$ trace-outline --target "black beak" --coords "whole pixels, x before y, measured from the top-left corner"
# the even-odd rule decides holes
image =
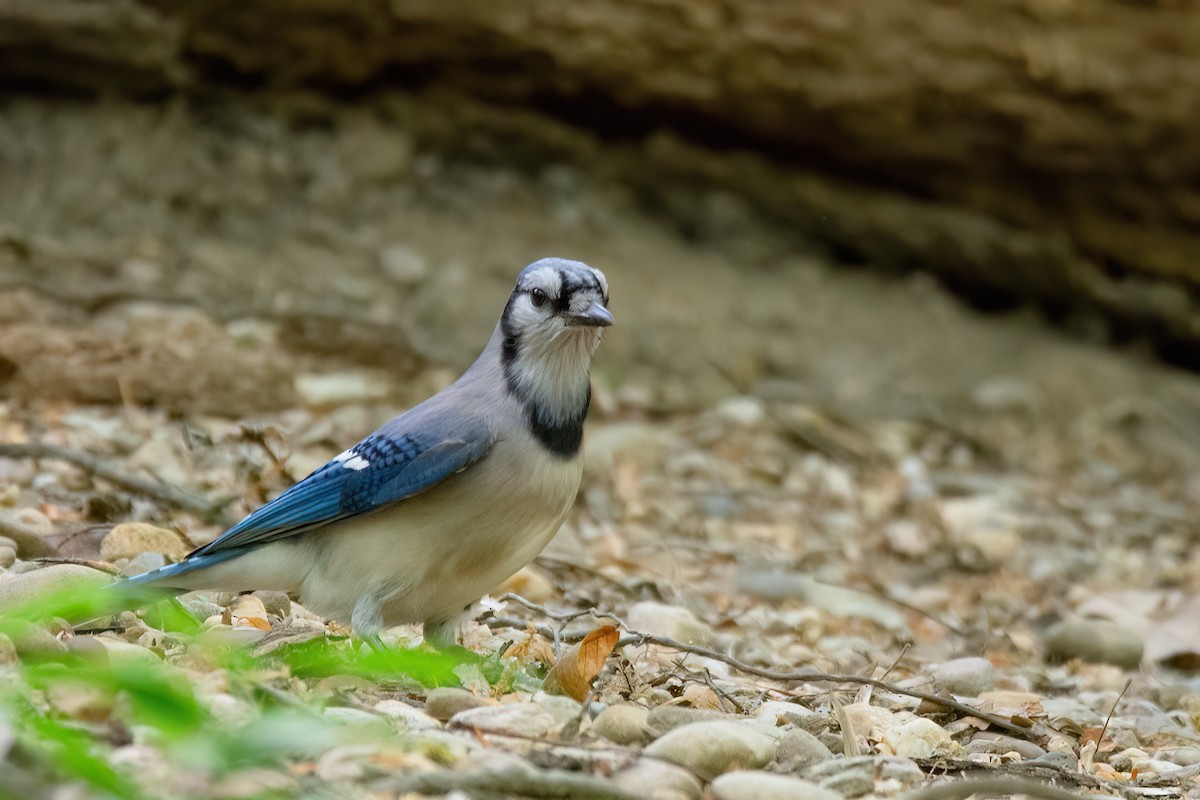
[[[610,311],[598,301],[594,301],[586,311],[579,313],[568,313],[564,314],[567,324],[573,326],[606,327],[613,324],[614,318]]]

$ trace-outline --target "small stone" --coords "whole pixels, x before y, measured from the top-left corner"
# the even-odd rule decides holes
[[[756,716],[774,720],[776,724],[790,724],[800,726],[811,733],[817,730],[828,728],[830,723],[830,715],[817,713],[800,704],[770,700],[762,703],[755,712]]]
[[[282,619],[287,617],[291,610],[291,600],[286,592],[274,591],[256,591],[252,595],[259,600],[263,605],[268,614]]]
[[[165,566],[167,562],[165,557],[162,553],[150,552],[144,552],[131,559],[122,567],[121,572],[124,576],[131,576],[154,570]]]
[[[875,785],[876,759],[872,756],[861,756],[852,758],[833,759],[815,765],[807,771],[806,778],[819,781],[819,785],[824,789],[836,792],[843,797],[856,797],[874,791]]]
[[[163,662],[156,653],[145,647],[118,639],[110,635],[101,635],[90,637],[105,650],[110,664],[142,664],[154,666],[161,666]]]
[[[527,566],[521,569],[505,581],[490,594],[494,596],[501,596],[508,593],[516,594],[532,602],[542,604],[554,599],[556,595],[553,584],[543,575],[538,571]]]
[[[325,407],[381,400],[389,395],[391,389],[387,378],[378,372],[369,370],[350,370],[338,372],[300,374],[295,379],[295,389],[298,396],[305,405],[312,407]]]
[[[401,284],[408,286],[420,283],[429,275],[429,264],[427,259],[417,251],[409,247],[397,244],[387,246],[381,250],[378,257],[380,266],[386,275]]]
[[[1038,758],[1046,754],[1046,750],[1034,743],[1009,736],[987,732],[980,732],[969,742],[965,746],[965,750],[969,753],[987,753],[1001,755],[1008,753],[1015,752],[1023,759],[1030,760]]]
[[[927,759],[946,754],[953,744],[951,737],[942,727],[925,717],[916,717],[893,728],[884,731],[881,744],[886,746],[896,755],[916,759]]]
[[[381,701],[374,706],[374,710],[398,722],[406,732],[411,732],[437,729],[441,727],[438,721],[431,716],[401,701],[388,699]]]
[[[111,583],[112,577],[101,571],[74,564],[57,564],[8,577],[0,583],[0,612],[8,611],[36,601],[46,595],[65,592],[82,593]]]
[[[425,713],[437,720],[444,722],[449,720],[461,711],[479,707],[483,705],[483,701],[475,695],[465,689],[454,687],[434,688],[426,697]]]
[[[947,499],[941,503],[940,512],[942,523],[953,545],[956,559],[963,568],[980,571],[992,568],[1009,561],[1016,555],[1020,545],[1016,517],[998,499],[984,496]]]
[[[631,607],[625,619],[631,630],[673,639],[687,644],[706,645],[712,643],[713,635],[710,629],[696,618],[689,610],[675,606],[648,601],[638,603]]]
[[[591,730],[605,739],[619,745],[637,745],[645,743],[650,737],[647,728],[648,710],[640,706],[632,704],[618,704],[607,708],[596,717]]]
[[[715,721],[731,721],[731,715],[709,709],[699,709],[686,706],[671,704],[664,704],[655,707],[648,712],[646,723],[652,735],[656,738],[673,729],[696,722]]]
[[[177,562],[183,559],[192,548],[174,531],[143,523],[135,523],[120,524],[106,534],[100,544],[100,555],[103,560],[111,563],[119,559],[132,559],[145,552],[162,553],[170,562]]]
[[[556,724],[560,726],[570,721],[580,718],[582,711],[582,704],[574,699],[565,696],[548,694],[544,692],[540,692],[534,697],[533,702],[552,717]]]
[[[454,715],[449,723],[452,727],[472,729],[481,731],[538,738],[546,735],[558,727],[554,718],[546,711],[531,703],[522,703],[502,706],[488,706],[464,710]]]
[[[615,774],[612,779],[614,785],[623,790],[645,797],[649,800],[699,800],[703,788],[698,779],[684,768],[651,758],[638,760],[631,766]]]
[[[793,777],[753,771],[736,771],[721,775],[712,782],[709,789],[714,800],[793,800],[798,797],[807,800],[843,800],[841,795],[808,781]]]
[[[784,732],[777,742],[775,760],[793,770],[798,771],[834,757],[833,752],[815,736],[807,731],[799,728],[795,728]]]
[[[1168,751],[1163,756],[1173,763],[1180,766],[1191,766],[1196,764],[1200,764],[1200,748],[1184,746]],[[4,660],[0,657],[0,661]]]
[[[255,798],[273,796],[295,796],[296,779],[282,772],[263,768],[246,768],[229,773],[214,783],[209,792],[210,796],[216,800],[238,800],[242,798]]]
[[[11,548],[15,553],[19,549],[17,544],[14,540],[4,536],[0,536],[0,548]]]
[[[703,780],[708,781],[723,773],[740,768],[762,768],[773,758],[776,744],[772,738],[735,722],[723,721],[693,723],[674,729],[652,743],[645,750],[645,754],[685,767]]]
[[[1144,642],[1136,631],[1116,623],[1100,620],[1084,619],[1059,623],[1047,633],[1045,643],[1047,658],[1053,661],[1064,661],[1075,658],[1094,663],[1108,663],[1132,669],[1140,665],[1144,650]]]
[[[929,673],[949,691],[956,695],[976,696],[995,688],[996,672],[991,662],[982,657],[966,657],[928,666]]]
[[[23,508],[11,513],[17,523],[41,537],[48,537],[54,533],[54,525],[48,517],[38,509],[30,508]]]
[[[15,548],[4,546],[0,546],[0,568],[6,569],[10,567],[16,562],[17,554]]]

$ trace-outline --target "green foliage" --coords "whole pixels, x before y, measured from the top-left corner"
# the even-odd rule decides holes
[[[129,775],[109,763],[113,748],[131,740],[149,744],[161,751],[173,770],[198,770],[211,778],[247,767],[277,764],[288,758],[317,759],[327,748],[365,734],[332,721],[322,713],[322,704],[331,701],[330,693],[305,690],[331,676],[352,675],[371,681],[381,692],[461,684],[464,677],[493,684],[536,686],[536,677],[509,663],[482,657],[459,647],[446,653],[427,649],[372,648],[361,642],[323,638],[280,648],[258,658],[245,646],[213,642],[179,604],[167,601],[146,609],[145,621],[159,630],[173,655],[184,645],[187,666],[213,678],[245,707],[236,724],[215,718],[194,680],[196,674],[166,661],[155,661],[151,648],[141,654],[86,647],[61,652],[48,648],[21,648],[20,663],[0,668],[0,742],[8,728],[15,742],[7,756],[0,749],[0,773],[10,776],[0,784],[11,788],[28,783],[45,788],[71,781],[85,785],[89,797],[142,798],[142,792]],[[21,643],[60,620],[87,620],[97,629],[111,625],[122,608],[122,594],[109,588],[91,592],[68,591],[42,596],[0,615],[0,632]],[[382,723],[371,735],[388,735],[389,723]]]

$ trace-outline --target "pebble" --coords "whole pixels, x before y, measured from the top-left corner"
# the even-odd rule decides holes
[[[122,575],[127,576],[137,575],[149,571],[163,567],[167,562],[165,557],[162,553],[150,552],[144,552],[129,560],[121,569]]]
[[[6,512],[6,516],[10,516],[17,523],[38,536],[45,537],[51,536],[54,532],[54,525],[48,517],[38,509],[32,508],[23,508],[10,512]]]
[[[965,568],[975,570],[984,570],[993,568],[1012,559],[1017,553],[1020,543],[1014,516],[997,498],[982,496],[949,499],[942,502],[940,508],[941,520],[954,546],[956,561]]]
[[[449,723],[452,727],[474,729],[479,731],[533,737],[545,736],[558,727],[558,723],[548,712],[536,705],[529,703],[520,703],[511,705],[478,707],[460,711],[451,718]]]
[[[291,610],[291,601],[287,593],[278,591],[255,591],[252,596],[258,599],[262,604],[268,614],[281,618],[286,618],[289,614]]]
[[[886,729],[883,734],[881,745],[888,747],[894,755],[917,759],[927,759],[948,754],[954,743],[945,729],[932,721],[923,717],[915,717],[894,727]]]
[[[796,728],[784,732],[776,744],[776,761],[794,770],[801,770],[816,764],[833,758],[835,754],[814,735],[803,729]]]
[[[619,788],[645,797],[649,800],[699,800],[702,792],[702,786],[699,780],[684,768],[652,758],[639,760],[629,767],[615,774],[611,780]]]
[[[753,771],[735,771],[718,776],[711,784],[709,790],[714,800],[791,800],[802,797],[806,800],[843,800],[841,795],[809,781],[793,777]]]
[[[145,552],[161,553],[168,561],[177,562],[183,559],[192,548],[174,531],[143,523],[132,522],[115,526],[102,540],[100,546],[100,555],[103,560],[111,563],[119,559],[132,559]]]
[[[774,757],[775,743],[772,738],[732,721],[708,721],[688,724],[670,731],[649,745],[644,754],[685,767],[703,780],[708,781],[728,771],[741,768],[762,768]]]
[[[1196,764],[1200,764],[1200,748],[1184,746],[1171,750],[1164,754],[1165,758],[1180,766],[1191,766]]]
[[[648,712],[646,723],[652,734],[656,738],[669,731],[687,724],[706,721],[731,721],[731,715],[709,709],[699,709],[686,706],[671,704],[664,704],[655,707]]]
[[[390,385],[384,376],[372,370],[353,370],[318,374],[312,373],[298,375],[295,379],[295,390],[297,395],[304,404],[311,407],[323,407],[375,401],[385,398],[390,392]]]
[[[824,789],[833,791],[845,797],[854,797],[871,792],[875,788],[876,760],[874,756],[861,756],[852,758],[833,759],[815,765],[807,771],[805,777],[818,781],[820,786]]]
[[[635,704],[619,704],[608,707],[593,720],[592,731],[609,741],[619,745],[636,745],[645,743],[650,737],[648,729],[649,710]]]
[[[374,710],[400,723],[405,731],[410,732],[434,729],[440,729],[439,721],[427,714],[399,700],[386,699],[379,702],[374,706]]]
[[[684,608],[655,602],[646,601],[638,603],[631,607],[624,619],[631,630],[669,638],[688,644],[705,646],[712,643],[714,637],[710,628],[698,620],[692,612]]]
[[[981,657],[964,657],[938,664],[932,664],[927,668],[929,673],[949,691],[956,695],[976,696],[995,688],[996,670],[991,662]]]
[[[112,580],[111,576],[101,571],[74,564],[56,564],[9,577],[0,582],[0,612],[11,610],[36,600],[39,596],[66,591],[81,592],[109,584]]]
[[[422,282],[429,274],[429,262],[425,257],[415,250],[404,245],[395,244],[384,247],[379,253],[378,258],[380,266],[385,274],[398,283],[409,286]]]
[[[1144,643],[1141,637],[1135,630],[1116,623],[1100,620],[1082,619],[1060,623],[1047,632],[1045,640],[1046,654],[1049,660],[1064,661],[1075,658],[1094,663],[1108,663],[1131,669],[1140,666],[1144,650]]]
[[[755,715],[761,717],[773,720],[779,725],[781,719],[786,723],[790,723],[804,728],[810,732],[816,729],[829,727],[829,715],[817,713],[800,704],[772,700],[763,702],[755,711]]]
[[[558,726],[579,718],[582,711],[582,704],[574,699],[565,696],[548,694],[540,691],[535,697],[533,702],[552,717]]]
[[[556,596],[554,585],[540,572],[527,566],[522,568],[494,590],[493,596],[498,596],[509,593],[516,594],[532,602],[541,604],[553,600]]]
[[[1046,754],[1046,750],[1035,743],[1019,739],[1015,737],[987,732],[980,732],[969,742],[965,746],[965,750],[969,753],[988,753],[1000,755],[1011,752],[1017,752],[1023,759],[1030,760],[1038,758]]]
[[[16,548],[5,546],[0,546],[0,568],[6,569],[10,567],[15,563],[17,557]]]
[[[444,722],[449,720],[461,711],[479,707],[483,705],[483,701],[475,695],[465,689],[454,687],[435,688],[426,696],[425,713],[437,720]]]

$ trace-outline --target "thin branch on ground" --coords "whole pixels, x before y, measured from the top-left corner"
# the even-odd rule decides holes
[[[630,631],[628,635],[618,641],[616,647],[651,644],[722,662],[742,672],[769,680],[790,683],[838,683],[861,686],[870,686],[899,695],[910,697],[956,711],[964,715],[975,717],[1027,740],[1032,734],[1031,729],[1016,724],[1001,716],[980,710],[952,698],[898,686],[879,679],[856,675],[826,673],[815,670],[784,672],[756,667],[737,658],[712,649],[680,642],[670,638]],[[524,631],[530,626],[527,621],[490,615],[485,621]],[[553,641],[557,636],[567,642],[582,640],[582,633],[576,638],[555,633],[552,629],[535,626],[536,632]],[[616,619],[612,615],[599,611],[576,614],[581,617],[588,614]],[[518,601],[535,611],[544,608],[523,599]],[[570,615],[549,612],[566,618]],[[505,595],[513,599],[517,596]]]
[[[1132,684],[1132,678],[1129,678],[1111,707],[1096,742],[1097,748],[1102,743],[1108,727],[1119,703]]]
[[[170,485],[126,474],[112,467],[99,458],[90,454],[60,446],[42,443],[0,444],[0,457],[6,458],[51,459],[68,462],[97,477],[131,491],[151,497],[178,508],[208,517],[219,512],[235,498],[231,497],[209,501]]]

